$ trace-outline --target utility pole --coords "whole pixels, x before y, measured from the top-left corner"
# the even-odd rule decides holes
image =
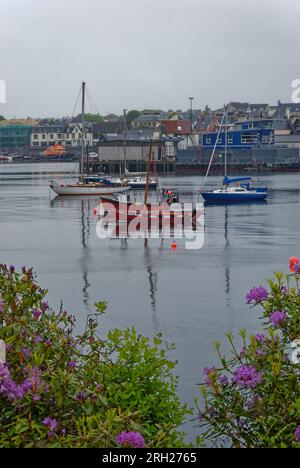
[[[191,128],[191,135],[193,132],[193,102],[194,98],[193,97],[189,97],[190,103],[190,112]]]

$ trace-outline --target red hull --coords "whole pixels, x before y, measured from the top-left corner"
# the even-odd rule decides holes
[[[141,204],[135,204],[128,202],[123,202],[105,197],[101,197],[101,201],[106,204],[114,207],[114,212],[117,222],[131,222],[135,220],[141,223],[146,223],[149,225],[159,225],[159,227],[166,225],[172,227],[191,224],[195,224],[197,216],[196,214],[196,210],[187,211],[183,210],[171,211],[169,205],[165,204],[158,205],[147,204],[146,206]]]

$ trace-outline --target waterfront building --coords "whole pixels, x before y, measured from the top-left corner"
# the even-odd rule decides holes
[[[16,149],[25,147],[30,145],[31,126],[23,125],[0,125],[0,148],[10,149],[14,148]]]
[[[273,119],[267,120],[255,120],[239,122],[233,125],[229,125],[227,131],[227,142],[228,148],[235,148],[244,149],[255,146],[268,145],[274,144],[274,138]],[[217,132],[208,132],[202,134],[202,149],[212,149],[216,146],[218,148],[225,148],[225,137],[226,133],[224,129],[220,134]]]
[[[177,150],[177,167],[181,172],[188,171],[199,171],[204,174],[211,158],[214,148],[216,148],[213,161],[213,170],[221,172],[225,161],[225,138],[227,133],[227,145],[228,150],[227,155],[228,166],[233,173],[244,171],[254,171],[259,172],[270,169],[283,170],[289,165],[293,165],[292,170],[299,166],[300,162],[300,137],[294,133],[290,123],[287,119],[255,119],[227,124],[227,132],[224,125],[220,132],[220,120],[213,131],[207,131],[202,133],[201,138],[201,148],[189,148],[187,151]],[[296,120],[294,125],[298,125]]]
[[[149,152],[150,142],[152,139],[152,165],[153,172],[166,173],[173,173],[174,169],[176,154],[176,148],[179,138],[165,137],[160,136],[160,132],[155,133],[150,129],[142,131],[128,130],[127,139],[124,138],[124,134],[103,135],[98,149],[99,159],[96,163],[98,171],[102,171],[106,173],[111,173],[120,174],[124,163],[125,146],[126,148],[126,153],[127,169],[131,172],[145,172]]]
[[[78,123],[73,123],[65,124],[61,124],[49,125],[40,125],[33,128],[31,136],[31,147],[45,147],[52,146],[56,144],[60,144],[66,147],[80,147],[81,143],[82,133],[82,125]],[[85,129],[86,130],[85,135],[86,142],[90,147],[94,147],[94,140],[93,129],[91,124],[86,124]]]
[[[279,147],[292,148],[296,149],[300,152],[300,134],[278,134],[280,135],[275,135],[275,146]]]
[[[187,120],[178,120],[180,119],[175,120],[171,119],[172,120],[163,120],[161,127],[161,131],[163,135],[170,136],[178,138],[177,148],[181,149],[185,149],[189,147],[194,147],[199,145],[199,133],[195,131],[191,132],[191,121]]]

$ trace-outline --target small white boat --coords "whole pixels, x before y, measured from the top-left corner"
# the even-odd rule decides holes
[[[124,183],[129,185],[134,190],[145,190],[147,184],[146,177],[137,176],[133,177],[130,177],[126,176],[126,178],[112,179],[112,182],[116,185],[120,186],[124,185]],[[149,190],[156,190],[158,186],[158,180],[154,178],[150,178],[149,181]]]
[[[123,187],[105,186],[98,184],[81,184],[81,183],[70,185],[72,184],[63,185],[65,184],[61,184],[54,182],[50,182],[50,188],[58,195],[67,195],[72,196],[76,195],[80,196],[99,195],[109,195],[118,193],[122,193],[126,191],[130,190],[130,186]]]

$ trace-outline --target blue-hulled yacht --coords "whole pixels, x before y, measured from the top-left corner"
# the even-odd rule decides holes
[[[247,203],[255,201],[262,201],[266,200],[268,193],[268,189],[265,187],[253,187],[253,179],[250,177],[228,178],[227,173],[227,149],[228,145],[227,132],[227,111],[225,106],[223,118],[219,130],[216,142],[203,184],[200,192],[206,203]],[[225,150],[224,173],[223,185],[220,189],[214,190],[205,190],[205,185],[215,153],[223,123],[225,118]]]
[[[219,189],[211,191],[201,191],[201,195],[207,203],[248,203],[254,201],[261,201],[266,200],[268,193],[268,189],[265,187],[256,187],[252,186],[253,179],[250,177],[233,178],[229,178],[225,176],[223,182],[223,186]],[[231,184],[235,184],[234,186]]]

